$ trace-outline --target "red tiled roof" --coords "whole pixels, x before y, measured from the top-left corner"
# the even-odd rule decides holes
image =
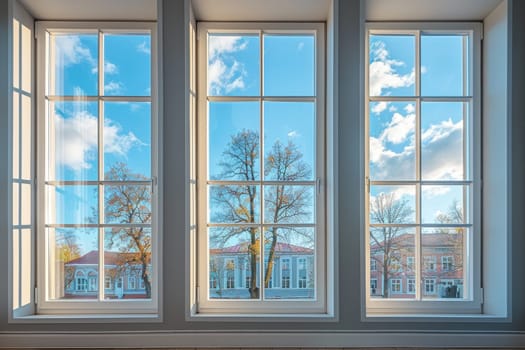
[[[311,254],[315,251],[310,248],[295,245],[287,243],[283,243],[277,242],[275,250],[278,253],[301,253]],[[218,254],[239,253],[247,253],[248,249],[249,243],[242,243],[233,246],[222,248],[210,249],[210,254]]]
[[[139,253],[126,253],[120,252],[104,251],[104,261],[106,265],[116,265],[124,263],[140,263],[140,257]],[[99,251],[91,251],[86,254],[78,258],[72,260],[66,263],[66,265],[74,264],[81,265],[94,265],[98,264],[99,258]],[[149,263],[150,254],[148,254],[148,261]]]
[[[422,233],[421,236],[421,243],[423,247],[456,247],[462,238],[460,234],[452,233],[447,234],[445,233]],[[405,233],[400,235],[393,238],[391,242],[396,244],[400,247],[412,247],[415,243],[415,235]],[[378,249],[383,249],[375,244],[371,244],[371,250]]]

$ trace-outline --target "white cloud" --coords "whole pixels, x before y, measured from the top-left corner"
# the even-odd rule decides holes
[[[295,130],[291,130],[293,131],[288,132],[287,136],[291,138],[295,138],[301,136],[300,133]]]
[[[404,62],[397,60],[389,59],[389,53],[384,42],[379,41],[372,44],[370,55],[372,56],[372,61],[369,68],[370,80],[370,94],[373,96],[381,96],[384,89],[406,87],[412,86],[415,82],[415,74],[414,70],[407,74],[400,74],[396,71],[396,67],[405,66]]]
[[[91,168],[90,162],[97,160],[98,118],[85,111],[77,111],[72,118],[64,118],[58,114],[54,116],[56,139],[55,149],[56,151],[56,162],[61,165],[67,167],[76,171],[80,171]],[[124,134],[120,126],[109,119],[106,118],[104,128],[104,144],[105,152],[125,156],[131,148],[144,144],[131,132]]]
[[[143,53],[148,55],[151,54],[151,49],[145,41],[141,42],[136,48],[137,52]]]
[[[55,59],[60,66],[68,66],[74,64],[78,64],[82,62],[88,62],[91,66],[95,67],[97,66],[97,62],[88,48],[82,44],[79,36],[72,35],[60,36],[55,36],[55,42],[56,46]]]
[[[398,110],[397,107],[396,107],[393,105],[391,105],[389,109],[390,112],[396,112]]]
[[[209,53],[208,78],[210,91],[214,94],[223,94],[228,93],[236,89],[245,89],[245,82],[244,80],[247,75],[244,65],[233,57],[233,53],[247,49],[247,42],[242,40],[242,38],[237,36],[212,36],[209,40],[208,55]]]
[[[422,192],[425,197],[425,199],[429,199],[441,196],[446,194],[450,192],[450,187],[448,186],[422,186]]]
[[[383,102],[378,102],[373,105],[372,109],[371,109],[374,114],[378,115],[380,114],[387,109],[387,108],[389,104],[388,102],[381,101]]]
[[[116,65],[109,61],[106,61],[104,65],[104,72],[107,74],[117,74],[118,72],[118,68]]]
[[[415,112],[415,108],[414,104],[407,104],[404,108],[404,110],[408,113],[413,113]]]
[[[104,90],[106,92],[104,93],[116,95],[114,94],[120,94],[123,90],[123,85],[119,82],[117,82],[111,81],[104,86]]]
[[[414,133],[415,119],[415,114],[409,114],[406,116],[404,116],[399,113],[395,112],[393,115],[392,119],[387,128],[382,132],[381,138],[385,140],[394,144],[399,144],[404,142],[407,140],[408,136]]]

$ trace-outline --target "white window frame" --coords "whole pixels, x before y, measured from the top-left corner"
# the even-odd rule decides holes
[[[407,294],[415,294],[416,292],[417,287],[416,286],[416,279],[414,278],[407,278]],[[410,287],[410,286],[412,286],[412,291]]]
[[[326,292],[327,273],[326,275],[327,257],[325,250],[327,244],[325,204],[326,200],[326,181],[325,131],[326,127],[325,98],[325,29],[324,23],[290,23],[240,22],[231,23],[223,22],[199,22],[197,32],[198,39],[197,43],[199,55],[197,60],[198,64],[198,116],[197,143],[199,152],[196,158],[198,173],[196,181],[198,206],[197,213],[197,261],[202,261],[196,270],[195,307],[194,315],[219,314],[226,316],[235,316],[239,314],[256,317],[275,314],[318,314],[322,315],[327,313]],[[208,298],[209,282],[207,275],[208,260],[207,221],[207,120],[207,33],[280,34],[313,34],[315,38],[316,55],[315,60],[315,96],[313,100],[316,102],[316,157],[315,172],[317,178],[311,181],[316,187],[315,261],[314,265],[315,299],[265,300],[238,299],[234,300],[215,300]],[[278,100],[302,101],[301,97],[290,97],[284,96],[271,99]],[[261,253],[259,266],[264,266],[264,257]],[[269,97],[260,95],[256,100],[263,101]],[[290,275],[290,287],[292,287],[292,275]],[[264,54],[260,51],[261,61]],[[266,181],[260,181],[261,185]]]
[[[159,306],[159,284],[161,253],[159,242],[160,238],[158,227],[160,222],[157,184],[158,170],[158,108],[157,43],[157,25],[153,22],[72,22],[36,21],[37,55],[36,63],[38,75],[36,76],[37,94],[36,106],[37,118],[37,175],[37,187],[36,191],[37,199],[37,247],[38,265],[45,267],[38,270],[37,277],[38,294],[37,313],[43,315],[59,315],[112,314],[116,315],[129,314],[157,314]],[[99,35],[98,58],[98,96],[88,97],[100,103],[105,100],[151,102],[151,181],[147,181],[152,186],[151,203],[152,216],[151,223],[151,237],[152,243],[151,256],[151,299],[143,299],[120,301],[116,299],[104,299],[105,289],[105,281],[98,283],[98,300],[83,301],[79,300],[49,300],[48,295],[49,279],[45,227],[48,207],[44,193],[45,189],[46,157],[46,121],[47,117],[46,102],[48,80],[47,73],[47,58],[48,33],[69,33],[73,34],[94,33]],[[114,96],[109,98],[103,96],[103,77],[101,67],[104,66],[102,34],[149,34],[151,38],[151,94],[146,97],[124,96]],[[105,276],[103,260],[104,254],[99,254],[98,276]],[[104,241],[99,239],[99,251],[104,251]],[[104,230],[99,226],[99,232]]]
[[[420,95],[420,48],[419,39],[422,33],[443,34],[463,34],[469,36],[468,63],[470,80],[465,82],[469,86],[471,106],[467,121],[469,149],[471,159],[469,172],[471,176],[469,198],[465,202],[471,222],[467,226],[471,230],[470,239],[463,249],[466,268],[464,270],[464,279],[466,283],[464,298],[460,300],[440,299],[424,299],[424,273],[423,258],[420,235],[416,233],[415,248],[415,266],[420,268],[416,270],[416,281],[419,281],[415,300],[401,300],[370,298],[370,283],[364,283],[367,289],[366,298],[366,316],[397,315],[412,315],[433,313],[446,314],[481,314],[481,189],[481,56],[481,42],[482,24],[473,22],[371,22],[366,24],[364,43],[365,49],[364,65],[365,69],[364,80],[364,146],[365,152],[364,161],[366,189],[364,199],[365,213],[364,248],[366,260],[365,275],[366,281],[370,280],[370,244],[369,229],[370,225],[369,210],[369,191],[372,183],[369,179],[369,102],[372,100],[369,95],[369,35],[374,34],[411,34],[416,36],[416,58],[414,63],[416,71],[415,96],[404,98],[393,98],[382,96],[376,99],[397,101],[402,100],[417,101],[418,106],[426,98]],[[418,186],[422,180],[410,181]],[[422,227],[418,222],[410,227]],[[446,97],[442,100],[451,101],[455,99]],[[468,98],[460,97],[456,100],[469,100]],[[420,126],[416,120],[416,129]]]
[[[424,280],[424,286],[423,295],[437,295],[436,280],[435,278],[427,278],[425,279]],[[432,287],[432,291],[428,291],[427,288],[428,290],[430,286]]]
[[[390,292],[393,294],[402,294],[403,288],[402,283],[402,279],[398,278],[393,278],[391,279],[390,280]],[[394,290],[394,284],[398,286],[399,286],[399,290]]]
[[[299,257],[296,259],[297,269],[296,273],[297,287],[299,289],[303,289],[307,288],[308,283],[308,279],[307,258],[305,257]],[[303,280],[300,275],[301,271],[301,270],[300,266],[302,262],[304,265],[305,276]],[[304,286],[301,286],[302,283],[304,283]]]
[[[449,255],[445,256],[441,256],[441,268],[442,272],[450,272],[454,270],[455,263],[454,261],[454,257]]]

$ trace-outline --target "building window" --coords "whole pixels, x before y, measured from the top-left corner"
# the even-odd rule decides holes
[[[231,289],[235,288],[235,279],[233,275],[231,274],[234,272],[229,272],[227,276],[226,287],[227,289]]]
[[[74,308],[104,313],[121,311],[118,301],[106,297],[105,293],[111,286],[111,275],[138,267],[145,287],[144,294],[137,297],[135,305],[144,312],[151,312],[156,304],[156,235],[155,230],[156,186],[156,138],[154,130],[156,123],[156,102],[155,39],[155,25],[150,23],[76,23],[62,22],[59,26],[46,22],[38,22],[38,104],[37,191],[41,199],[37,204],[37,221],[43,225],[39,228],[40,242],[47,242],[47,246],[39,247],[40,265],[44,267],[38,279],[40,296],[38,306],[40,313],[52,313],[58,302],[68,299],[79,299]],[[81,303],[84,298],[68,291],[68,278],[82,267],[99,269],[89,281],[89,289],[101,304]]]
[[[136,278],[132,276],[128,278],[128,289],[134,289],[132,290],[136,289]]]
[[[407,280],[407,293],[411,294],[415,294],[416,290],[416,286],[415,279],[411,278],[410,278],[408,279]]]
[[[402,292],[402,283],[401,279],[392,279],[390,280],[391,284],[390,288],[392,293],[398,294]]]
[[[301,289],[307,288],[307,269],[306,258],[299,258],[298,260],[297,258],[297,263],[298,283],[298,288],[303,288]]]
[[[406,259],[406,266],[407,270],[411,271],[414,270],[415,264],[415,258],[412,256],[407,256]]]
[[[452,256],[442,256],[441,259],[442,267],[442,271],[446,272],[450,272],[454,270],[454,257]]]
[[[245,273],[242,266],[236,267],[235,276],[247,276],[242,290],[226,297],[211,291],[200,289],[199,312],[221,309],[227,313],[230,299],[251,299],[250,303],[235,304],[236,309],[257,310],[267,313],[287,313],[285,301],[296,304],[298,299],[307,307],[318,310],[324,308],[324,220],[324,182],[325,175],[324,144],[324,30],[322,25],[302,23],[210,23],[200,22],[198,90],[199,122],[196,136],[200,146],[196,158],[196,190],[200,205],[197,214],[200,229],[198,254],[200,259],[213,260],[229,252],[246,259]],[[271,288],[270,283],[276,269],[279,273],[281,288],[292,288],[292,282],[302,289],[312,285],[312,293],[293,291],[282,293]],[[303,260],[302,268],[292,270],[291,259],[282,259],[282,254],[293,255],[309,256],[316,263],[310,266]],[[199,277],[204,283],[212,272],[206,264],[200,264]]]
[[[370,280],[370,294],[372,295],[376,295],[378,289],[378,284],[377,279],[373,278],[371,279]]]
[[[477,25],[437,23],[371,23],[367,25],[366,44],[367,64],[366,73],[366,186],[368,261],[376,260],[381,263],[374,267],[382,274],[384,285],[389,286],[392,294],[401,293],[401,276],[409,271],[416,276],[406,285],[409,296],[384,294],[384,298],[408,298],[416,302],[423,301],[423,295],[437,294],[435,284],[440,272],[452,270],[453,260],[445,257],[449,255],[462,262],[456,276],[472,289],[479,276],[468,273],[476,270],[464,252],[473,250],[474,242],[479,240],[479,206],[474,204],[480,199],[477,189],[480,170],[480,136],[479,83],[480,71],[478,61],[480,43]],[[417,307],[415,303],[393,304],[391,310]],[[424,279],[424,293],[420,292],[415,283]],[[371,263],[367,273],[368,279],[376,276]],[[370,298],[367,305],[372,309],[380,304]],[[473,292],[464,298],[465,304],[473,301]],[[439,256],[444,268],[438,271],[436,262]]]
[[[245,279],[245,288],[250,288],[251,282],[251,278],[250,276],[246,276]]]
[[[111,289],[112,287],[112,282],[111,277],[107,276],[105,277],[105,281],[104,288],[107,289]]]
[[[429,272],[436,271],[436,257],[434,256],[425,256],[424,261],[424,265],[425,271],[431,271]]]
[[[371,258],[373,259],[370,259],[370,271],[377,271],[377,262],[375,258]]]
[[[425,295],[432,295],[436,293],[436,280],[434,279],[425,279],[424,282],[424,287]]]

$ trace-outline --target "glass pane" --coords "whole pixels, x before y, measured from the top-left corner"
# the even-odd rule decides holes
[[[470,223],[468,212],[468,208],[463,205],[469,202],[469,187],[458,185],[454,186],[436,185],[421,185],[422,197],[422,223],[433,224],[433,223],[442,224],[447,224]]]
[[[16,310],[20,305],[20,243],[20,231],[17,229],[12,231],[12,260],[11,264],[12,268],[12,293],[13,310]]]
[[[13,18],[13,66],[12,70],[13,76],[13,88],[19,88],[20,82],[20,23],[17,19]]]
[[[282,223],[305,224],[313,224],[316,222],[315,217],[315,186],[301,186],[281,185],[271,186],[269,185],[264,187],[265,214],[264,219],[265,223]]]
[[[464,78],[466,74],[464,63],[466,59],[463,54],[468,45],[468,36],[460,35],[421,35],[421,94],[424,96],[457,96],[468,95],[467,86],[464,85]]]
[[[74,185],[66,186],[55,186],[47,185],[46,188],[47,205],[48,211],[46,222],[48,224],[79,224],[98,223],[98,191],[97,186],[78,186]]]
[[[264,35],[264,96],[315,96],[315,37],[312,35]]]
[[[133,102],[106,102],[104,105],[104,168],[106,180],[150,180],[151,174],[151,103]]]
[[[415,180],[416,176],[415,159],[415,129],[416,113],[415,102],[373,102],[369,104],[370,111],[369,116],[369,168],[371,180]]]
[[[32,56],[33,58],[32,48],[34,37],[31,30],[27,26],[23,25],[21,27],[21,60],[20,64],[21,74],[21,87],[23,91],[31,93],[32,91],[31,87],[33,82],[32,75]]]
[[[98,283],[98,268],[99,264],[98,243],[98,233],[97,229],[87,228],[62,228],[58,229],[48,228],[47,231],[49,246],[49,252],[48,261],[50,268],[48,280],[49,284],[48,288],[50,299],[94,299],[98,298],[98,290],[96,286]]]
[[[210,228],[208,232],[209,236],[209,281],[208,283],[210,299],[259,299],[260,277],[260,232],[258,228],[248,228],[242,229],[234,227],[223,227],[219,228]]]
[[[50,103],[50,114],[48,128],[48,159],[47,180],[97,180],[98,176],[98,107],[96,102],[60,102],[58,103]]]
[[[152,279],[151,248],[152,241],[151,228],[145,228],[131,227],[129,228],[106,228],[104,247],[105,269],[104,287],[106,299],[136,299],[151,298]]]
[[[53,60],[50,63],[49,95],[55,95],[80,96],[98,96],[98,38],[97,34],[54,34],[50,36],[50,56]]]
[[[264,146],[265,162],[265,180],[271,180],[292,181],[313,180],[315,176],[316,126],[315,103],[305,102],[264,102],[264,124],[265,142]]]
[[[31,176],[33,152],[33,141],[32,143],[33,136],[32,105],[32,101],[30,97],[22,95],[21,106],[20,141],[21,179],[31,180]]]
[[[212,96],[258,96],[260,91],[260,45],[258,36],[219,34],[210,34],[208,37],[208,94]]]
[[[209,106],[209,134],[208,146],[209,156],[208,171],[210,179],[254,181],[259,179],[260,169],[260,161],[259,157],[260,151],[260,138],[259,134],[260,124],[259,102],[211,102]]]
[[[151,223],[151,185],[123,185],[111,185],[105,186],[105,217],[106,223],[131,224],[147,224]]]
[[[122,35],[112,34],[104,34],[104,95],[135,96],[147,96],[151,95],[151,42],[150,35],[146,35],[126,34]]]
[[[34,236],[32,233],[31,229],[21,229],[20,252],[21,264],[20,268],[21,286],[20,304],[22,307],[30,304],[33,299],[34,293],[34,286],[32,283],[34,273]]]
[[[238,186],[209,186],[209,221],[213,223],[260,223],[260,187],[253,185],[240,185]]]
[[[415,267],[414,263],[415,249],[415,228],[393,227],[379,227],[371,228],[370,235],[370,294],[372,297],[387,298],[415,298],[416,287],[415,282]]]
[[[423,280],[422,293],[424,298],[464,298],[465,275],[463,266],[469,231],[467,228],[424,228],[422,234],[422,247],[423,263],[422,272]]]
[[[464,124],[467,119],[468,111],[468,104],[460,102],[424,102],[421,106],[421,168],[423,180],[461,180],[467,177],[466,172],[468,168],[464,159],[467,151],[464,136]]]
[[[20,210],[21,212],[21,220],[20,225],[32,225],[33,202],[32,199],[32,184],[21,184]]]
[[[412,35],[371,35],[369,39],[369,92],[370,96],[415,96],[415,37]]]
[[[370,224],[404,224],[415,223],[416,218],[415,213],[415,186],[409,185],[403,186],[371,186],[370,195]]]
[[[20,117],[21,113],[20,108],[20,94],[16,92],[13,92],[13,115],[12,119],[13,123],[13,134],[12,139],[13,151],[12,156],[13,158],[12,162],[13,170],[13,178],[18,179],[20,175]]]
[[[12,217],[13,223],[12,221],[13,226],[17,226],[20,225],[20,217],[19,219],[20,211],[20,193],[19,193],[21,185],[17,183],[13,183],[12,192],[12,201],[13,219]]]
[[[311,299],[315,298],[315,234],[314,228],[279,228],[275,227],[266,229],[264,241],[264,258],[265,264],[264,277],[265,299]]]

